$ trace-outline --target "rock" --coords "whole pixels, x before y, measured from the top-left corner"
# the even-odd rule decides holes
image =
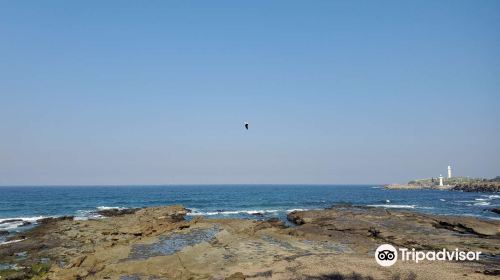
[[[287,227],[283,221],[277,218],[269,218],[271,219],[267,219],[266,222],[270,224],[271,226],[279,228],[285,228]]]
[[[246,279],[245,275],[241,272],[236,272],[225,278],[227,280],[244,280]]]
[[[298,211],[292,211],[294,212],[290,212],[287,216],[287,220],[297,225],[302,225],[308,222],[310,222],[313,220],[309,218],[304,216],[302,212]]]
[[[10,263],[29,268],[34,263],[39,262],[41,256],[50,259],[50,269],[42,279],[120,279],[124,276],[146,279],[270,279],[336,279],[342,276],[360,279],[357,275],[374,277],[369,279],[416,279],[407,276],[414,272],[418,279],[461,279],[466,273],[472,279],[488,279],[486,274],[495,274],[500,268],[497,257],[498,251],[500,221],[491,221],[468,217],[452,217],[423,214],[407,211],[340,205],[328,209],[293,212],[287,218],[298,226],[286,227],[284,221],[274,218],[266,220],[244,219],[205,219],[196,217],[189,220],[183,220],[188,210],[180,206],[143,208],[131,214],[125,214],[97,220],[75,221],[68,218],[46,220],[38,226],[23,233],[25,240],[0,246],[0,263]],[[396,268],[402,278],[392,277],[391,272],[380,268],[373,258],[373,251],[384,242],[399,247],[429,250],[456,249],[483,252],[485,257],[470,265],[454,262],[429,262],[422,266],[412,265],[402,265]],[[14,257],[16,252],[27,252],[25,260]]]
[[[448,190],[452,188],[454,186],[446,185],[442,186],[430,184],[390,184],[388,185],[384,185],[385,190],[386,189],[395,190],[410,190],[429,189]]]
[[[257,213],[252,213],[251,215],[260,217],[264,217],[264,214],[259,212],[255,212]]]
[[[270,218],[270,219],[262,221],[258,221],[255,226],[254,231],[256,231],[268,228],[279,228],[283,229],[287,227],[284,222],[277,218]]]
[[[491,212],[498,214],[500,214],[500,208],[495,208],[491,209]]]
[[[13,271],[9,273],[8,273],[5,277],[0,274],[0,279],[11,280],[21,280],[30,279],[27,274],[23,271]]]
[[[80,267],[82,263],[86,258],[86,256],[79,256],[75,258],[70,261],[69,266],[70,267]]]
[[[482,182],[478,182],[459,184],[453,187],[452,190],[458,191],[471,192],[500,192],[500,182],[493,182],[486,181]]]
[[[54,223],[60,221],[69,220],[73,220],[74,216],[60,216],[62,217],[58,217],[54,218],[54,217],[45,218],[37,220],[37,223],[41,224],[45,224]]]
[[[450,216],[448,217],[445,216],[441,217],[437,217],[435,227],[440,228],[444,228],[455,231],[461,233],[467,233],[479,235],[484,236],[500,236],[500,226],[496,223],[471,218],[467,217],[454,217]]]
[[[0,230],[0,236],[4,236],[9,234],[9,231],[4,230]]]
[[[468,249],[492,253],[497,251],[500,237],[500,221],[485,220],[469,217],[439,216],[399,210],[388,210],[381,208],[339,206],[329,209],[298,212],[292,212],[288,214],[287,219],[299,226],[291,229],[289,234],[323,240],[331,240],[341,242],[349,239],[359,250],[370,252],[371,248],[377,244],[386,243],[409,248],[424,249],[463,248],[465,243]]]
[[[31,222],[27,221],[23,221],[21,225],[17,226],[20,227],[27,226],[33,224]]]
[[[103,216],[106,217],[111,217],[120,216],[124,215],[133,214],[142,208],[129,208],[127,209],[108,209],[97,211],[98,214]]]

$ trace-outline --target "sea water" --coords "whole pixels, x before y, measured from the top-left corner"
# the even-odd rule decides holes
[[[36,224],[36,220],[45,217],[55,217],[65,215],[73,215],[77,219],[93,219],[102,218],[98,215],[97,210],[116,208],[128,208],[180,204],[191,210],[188,217],[199,216],[222,218],[241,218],[258,219],[275,218],[286,219],[287,213],[295,210],[320,209],[343,203],[416,211],[437,214],[474,216],[490,219],[499,219],[500,215],[489,211],[495,207],[500,207],[500,193],[473,193],[437,190],[387,190],[379,185],[169,185],[167,186],[74,186],[0,187],[0,231],[5,230],[11,232],[22,231],[31,226],[20,221],[4,222],[9,219],[19,219]]]

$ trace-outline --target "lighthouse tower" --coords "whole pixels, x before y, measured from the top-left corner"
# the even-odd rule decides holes
[[[452,176],[451,166],[449,164],[448,169],[448,178],[451,178]]]
[[[439,186],[443,186],[443,177],[441,174],[439,177]]]

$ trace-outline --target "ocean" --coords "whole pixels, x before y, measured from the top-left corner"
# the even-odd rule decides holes
[[[46,217],[55,217],[65,215],[73,215],[77,219],[93,219],[102,218],[95,212],[99,209],[140,207],[181,204],[192,211],[188,217],[201,216],[212,218],[237,218],[264,219],[274,217],[286,220],[286,214],[294,210],[313,209],[320,209],[343,203],[409,210],[437,214],[477,216],[489,219],[500,219],[500,215],[488,211],[494,207],[500,207],[500,195],[496,193],[473,193],[433,190],[387,190],[379,185],[178,185],[166,186],[94,186],[0,187],[0,231],[18,232],[36,226],[36,220]],[[0,242],[4,241],[5,235],[0,236]],[[7,221],[14,218],[18,221]]]

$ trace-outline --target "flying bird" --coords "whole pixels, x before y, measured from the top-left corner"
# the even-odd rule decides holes
[[[249,128],[249,124],[250,123],[246,122],[245,121],[244,126],[246,129],[247,131]]]

